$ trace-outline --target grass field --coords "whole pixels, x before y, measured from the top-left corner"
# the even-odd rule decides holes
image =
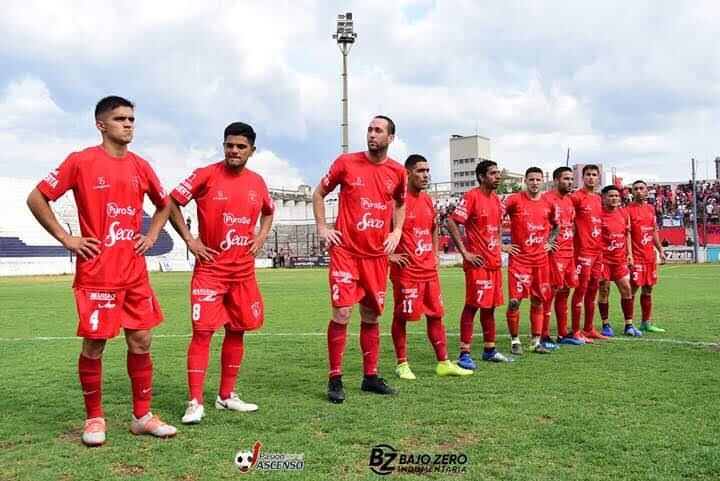
[[[438,378],[433,375],[434,357],[424,334],[424,322],[409,326],[409,356],[418,381],[404,383],[393,378],[394,360],[389,332],[389,314],[384,315],[380,369],[401,392],[397,398],[385,398],[360,392],[361,370],[357,319],[353,322],[345,360],[346,404],[332,405],[326,401],[326,325],[330,314],[325,270],[259,271],[258,276],[266,300],[266,326],[246,339],[246,353],[237,389],[243,399],[260,404],[259,412],[246,414],[215,411],[210,402],[202,425],[184,428],[179,423],[186,401],[185,358],[189,328],[187,295],[189,274],[158,274],[151,277],[167,321],[157,330],[152,352],[156,366],[153,411],[181,427],[177,438],[168,441],[130,435],[130,390],[125,368],[125,346],[121,338],[109,342],[105,355],[104,400],[109,440],[103,448],[87,449],[78,440],[84,417],[76,370],[80,342],[74,339],[75,311],[68,277],[0,279],[0,365],[2,401],[0,412],[0,480],[219,480],[251,477],[319,480],[378,478],[367,466],[372,446],[385,443],[404,453],[463,453],[468,457],[466,474],[426,474],[429,479],[506,480],[720,480],[720,266],[662,266],[654,305],[654,321],[669,332],[640,339],[619,339],[581,347],[567,346],[550,356],[527,355],[512,364],[482,364],[469,379]],[[239,472],[232,462],[236,450],[249,450],[258,439],[267,453],[305,453],[303,472]],[[461,269],[442,270],[450,354],[457,355],[458,320],[463,298],[463,278]],[[206,387],[206,400],[213,400],[218,381],[219,341],[216,337]],[[499,309],[499,348],[508,351],[503,309]],[[617,293],[613,291],[611,316],[618,328],[621,324]],[[525,304],[521,332],[527,334],[528,324]],[[410,477],[415,475],[395,473],[391,477]]]

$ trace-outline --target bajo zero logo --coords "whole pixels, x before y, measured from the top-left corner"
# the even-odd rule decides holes
[[[379,475],[385,475],[390,474],[395,471],[395,467],[393,463],[397,457],[397,452],[392,446],[381,444],[373,447],[370,454],[369,463],[370,470]]]

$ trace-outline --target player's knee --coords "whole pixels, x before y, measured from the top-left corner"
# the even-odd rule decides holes
[[[106,340],[102,339],[91,339],[85,338],[83,340],[82,351],[82,355],[87,358],[92,359],[100,359],[103,354]]]
[[[509,303],[508,304],[508,309],[512,311],[515,311],[519,309],[520,305],[520,300],[516,299],[510,299]]]
[[[127,343],[129,351],[136,354],[144,354],[149,352],[151,347],[152,337],[149,331],[135,331],[135,332],[126,336]]]
[[[641,291],[642,295],[651,295],[653,290],[652,286],[643,286]]]
[[[352,313],[352,307],[342,307],[333,309],[333,321],[339,324],[348,324]]]

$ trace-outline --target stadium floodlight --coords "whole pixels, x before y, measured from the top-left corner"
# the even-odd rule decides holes
[[[342,74],[342,83],[343,87],[342,100],[343,113],[342,130],[342,152],[347,154],[349,145],[348,122],[348,93],[347,70],[347,57],[354,42],[358,35],[354,31],[354,23],[351,11],[344,14],[339,14],[337,18],[336,31],[331,37],[336,40],[342,56],[343,63]]]

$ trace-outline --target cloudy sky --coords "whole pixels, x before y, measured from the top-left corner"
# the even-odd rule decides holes
[[[449,179],[448,139],[451,134],[478,134],[491,138],[492,157],[502,166],[518,172],[533,164],[550,170],[564,161],[567,147],[571,149],[571,162],[601,162],[626,177],[676,181],[689,178],[689,157],[698,159],[700,176],[713,176],[720,120],[720,4],[712,1],[469,1],[209,1],[65,1],[5,0],[0,23],[0,175],[39,179],[70,152],[99,142],[91,114],[97,99],[108,94],[124,95],[136,102],[137,129],[133,150],[151,161],[169,188],[195,167],[221,159],[222,130],[230,121],[243,120],[256,126],[258,152],[251,160],[251,167],[265,175],[270,187],[294,188],[301,183],[315,184],[341,149],[340,52],[331,37],[337,12],[353,11],[358,39],[349,57],[351,150],[363,150],[365,126],[373,114],[382,113],[395,118],[399,134],[390,151],[399,160],[416,151],[431,159],[436,182]]]

